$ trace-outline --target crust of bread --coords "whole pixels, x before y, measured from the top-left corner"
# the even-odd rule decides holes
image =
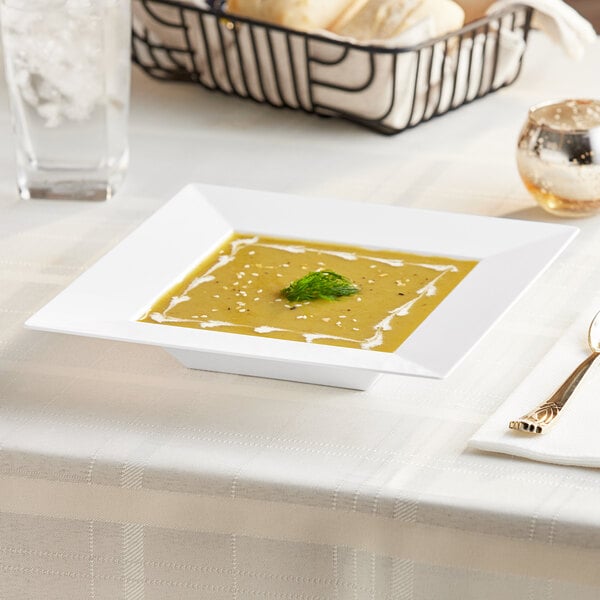
[[[331,31],[340,35],[360,40],[385,39],[393,37],[400,28],[409,14],[422,0],[364,0],[356,3],[346,11],[342,15],[331,27]]]
[[[493,4],[494,0],[455,0],[463,9],[465,12],[465,22],[469,23],[473,21],[484,17],[488,8]]]
[[[227,7],[229,12],[242,16],[300,30],[307,31],[322,29],[328,29],[341,13],[352,5],[355,0],[229,0]]]
[[[366,0],[361,3],[360,7],[354,6],[348,10],[333,24],[331,31],[342,36],[364,41],[389,39],[395,37],[425,18],[432,18],[434,37],[459,29],[463,26],[465,15],[463,10],[454,0]]]
[[[433,17],[435,37],[460,29],[465,24],[465,14],[463,9],[453,0],[423,0],[416,9],[411,12],[407,19],[403,30],[412,26],[422,19],[429,17]]]

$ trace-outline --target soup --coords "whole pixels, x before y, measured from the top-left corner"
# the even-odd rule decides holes
[[[235,233],[214,252],[157,300],[139,320],[143,322],[313,343],[387,352],[394,352],[476,265],[477,261],[411,254],[403,252]],[[357,291],[339,298],[289,301],[282,291],[306,275],[314,273],[333,272],[351,281]]]

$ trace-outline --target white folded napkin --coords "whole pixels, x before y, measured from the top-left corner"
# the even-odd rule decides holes
[[[561,0],[516,0],[498,0],[487,9],[487,15],[516,3],[528,5],[535,9],[532,21],[532,26],[543,31],[554,41],[560,44],[569,56],[578,60],[585,54],[586,48],[596,42],[596,33],[592,25],[574,9]]]
[[[508,429],[509,421],[518,419],[543,401],[549,398],[580,362],[590,353],[587,343],[587,331],[590,322],[600,305],[596,304],[581,316],[529,375],[469,441],[469,447],[480,450],[503,453],[549,463],[589,467],[600,467],[600,358],[592,365],[567,403],[555,425],[546,434],[534,435]]]

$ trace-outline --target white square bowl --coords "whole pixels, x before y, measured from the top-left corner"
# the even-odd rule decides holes
[[[25,323],[34,329],[162,346],[187,367],[365,390],[382,372],[440,378],[447,375],[496,321],[578,233],[576,227],[438,212],[213,186],[190,184]],[[411,253],[478,260],[478,264],[394,353],[348,348],[138,322],[138,318],[157,299],[235,231],[282,237],[397,250]]]

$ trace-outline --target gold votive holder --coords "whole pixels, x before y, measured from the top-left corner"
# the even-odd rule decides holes
[[[551,213],[563,217],[579,217],[590,216],[600,212],[600,100],[588,99],[570,99],[562,101],[543,103],[530,108],[527,119],[521,131],[517,146],[517,166],[523,182],[540,206]]]

